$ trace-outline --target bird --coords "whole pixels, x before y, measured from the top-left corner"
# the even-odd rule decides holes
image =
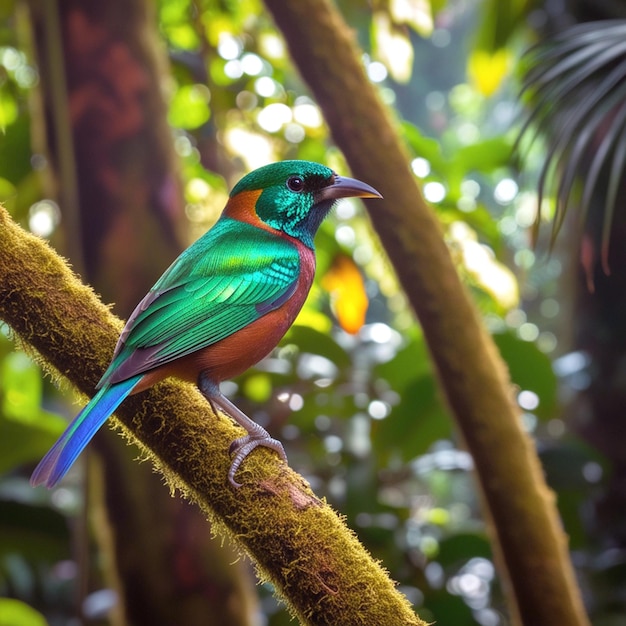
[[[231,462],[227,479],[234,488],[240,487],[236,474],[245,458],[260,445],[272,449],[286,462],[287,458],[282,444],[243,412],[220,391],[220,383],[241,374],[269,354],[291,326],[304,303],[312,285],[315,271],[314,235],[337,200],[348,197],[383,198],[378,191],[364,182],[337,174],[326,165],[302,160],[287,160],[260,167],[247,174],[233,187],[223,212],[213,227],[191,245],[170,265],[132,312],[118,339],[111,361],[96,387],[97,392],[42,459],[31,476],[31,484],[53,487],[61,480],[98,430],[128,396],[146,390],[169,375],[195,383],[214,411],[218,408],[246,430],[246,435],[234,440],[230,447]]]

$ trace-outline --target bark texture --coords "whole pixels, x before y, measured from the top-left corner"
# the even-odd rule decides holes
[[[58,183],[58,193],[64,216],[65,248],[76,268],[98,288],[106,302],[116,302],[116,310],[126,317],[136,305],[135,293],[146,293],[154,281],[155,266],[165,267],[180,251],[181,242],[177,235],[177,223],[183,212],[182,190],[176,170],[171,131],[168,125],[161,81],[163,61],[157,50],[153,3],[143,0],[100,2],[96,0],[58,0],[43,3],[31,2],[43,91],[43,108],[46,120],[46,142]]]
[[[105,3],[94,0],[55,0],[31,3],[42,82],[41,97],[47,131],[36,138],[53,165],[54,190],[63,212],[64,250],[79,273],[125,318],[184,246],[175,233],[183,215],[183,196],[162,88],[166,67],[165,53],[157,35],[154,4],[149,0],[119,0]],[[133,464],[137,452],[125,446],[116,435],[105,429],[97,434],[91,447],[104,462],[88,466],[104,475],[89,480],[87,508],[102,512],[90,517],[96,538],[111,537],[99,546],[118,586],[121,610],[131,624],[157,626],[178,622],[193,626],[216,620],[225,626],[245,626],[255,622],[259,603],[249,562],[237,559],[232,547],[215,542],[201,512],[180,499],[172,499],[150,467]],[[86,594],[94,585],[83,572],[83,590]]]
[[[194,387],[171,379],[142,394],[128,398],[116,413],[123,433],[140,444],[145,453],[163,473],[173,491],[179,491],[198,504],[213,522],[213,529],[234,539],[254,560],[262,577],[271,581],[302,624],[342,626],[424,626],[381,566],[375,562],[340,518],[327,504],[317,499],[304,480],[287,467],[273,452],[261,448],[248,458],[237,475],[244,485],[236,491],[227,482],[230,443],[243,432],[227,418],[214,412]],[[7,322],[25,345],[37,350],[44,368],[67,377],[82,392],[89,395],[109,362],[122,324],[96,297],[91,289],[81,284],[61,258],[46,243],[20,229],[0,207],[0,318]]]
[[[370,212],[371,219],[424,330],[441,385],[474,461],[488,516],[491,520],[495,547],[505,571],[500,571],[510,591],[510,609],[515,622],[532,626],[551,626],[556,623],[580,626],[588,624],[568,554],[567,539],[562,531],[552,492],[547,487],[532,441],[523,431],[507,369],[460,280],[443,239],[437,219],[423,199],[408,166],[409,157],[387,111],[366,76],[352,32],[329,0],[302,0],[285,3],[280,0],[264,0],[287,41],[292,58],[322,109],[334,138],[356,176],[377,188],[385,198],[383,208],[379,200]]]

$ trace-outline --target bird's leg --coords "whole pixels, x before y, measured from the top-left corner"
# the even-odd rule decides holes
[[[201,373],[198,382],[198,387],[213,409],[218,408],[246,430],[248,434],[232,442],[229,453],[234,454],[228,474],[228,480],[234,488],[242,485],[235,480],[235,475],[241,464],[252,451],[259,446],[264,446],[276,451],[286,463],[287,459],[283,446],[280,441],[271,437],[269,433],[261,426],[252,420],[220,392],[218,384],[208,379],[206,375]]]

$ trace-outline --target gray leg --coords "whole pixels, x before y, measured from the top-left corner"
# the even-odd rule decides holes
[[[198,383],[198,387],[214,410],[218,408],[246,430],[248,434],[232,442],[229,452],[234,455],[228,474],[229,481],[234,488],[242,485],[235,480],[235,475],[241,464],[252,451],[259,446],[264,446],[276,451],[286,463],[287,459],[283,446],[280,441],[271,437],[269,433],[262,427],[247,416],[219,391],[219,386],[201,374]]]

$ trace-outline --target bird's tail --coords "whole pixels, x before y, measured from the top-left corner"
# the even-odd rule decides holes
[[[33,486],[44,484],[49,488],[54,487],[68,471],[76,459],[102,425],[132,391],[144,375],[140,374],[127,380],[101,388],[98,392],[74,419],[63,434],[40,462],[32,474],[30,481]]]

